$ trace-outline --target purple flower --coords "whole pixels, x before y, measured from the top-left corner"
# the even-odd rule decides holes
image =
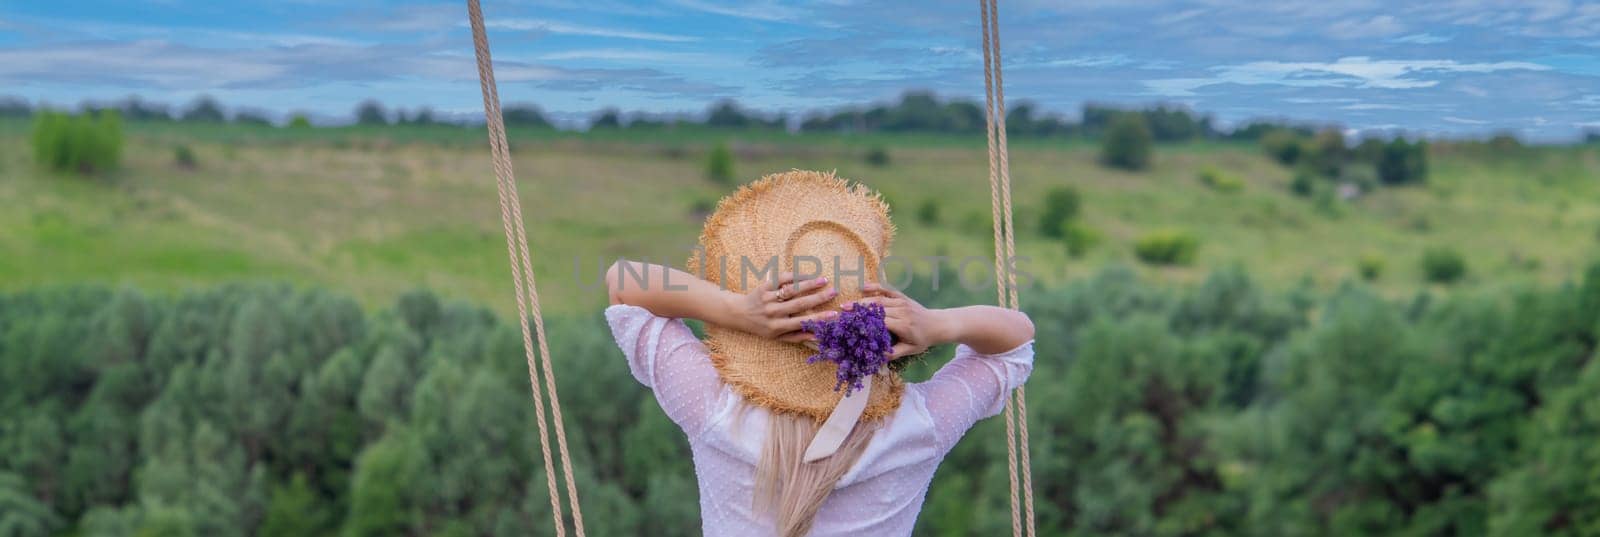
[[[864,379],[868,379],[889,363],[893,343],[891,334],[885,323],[885,310],[881,305],[856,303],[851,309],[843,311],[833,320],[802,322],[802,329],[814,335],[819,349],[818,353],[808,358],[808,363],[824,360],[836,363],[838,367],[836,391],[844,386],[847,396],[855,390],[864,388]]]

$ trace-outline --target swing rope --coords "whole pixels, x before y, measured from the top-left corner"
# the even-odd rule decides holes
[[[1001,306],[1015,310],[1020,308],[1014,265],[1016,258],[1014,239],[1004,96],[997,8],[997,0],[979,0],[982,28],[986,107],[985,112],[994,235],[997,300]],[[1029,435],[1025,389],[1019,385],[1008,397],[1005,412],[1009,489],[1013,535],[1017,537],[1024,535],[1024,526],[1029,537],[1036,535]]]
[[[549,440],[549,431],[544,406],[544,391],[548,391],[550,409],[567,497],[571,508],[576,537],[585,537],[583,521],[564,429],[563,416],[557,392],[528,243],[524,227],[520,201],[510,156],[481,8],[478,0],[468,0],[467,5],[473,39],[502,218],[515,293],[539,437],[555,528],[557,537],[565,537],[565,527]],[[534,347],[536,338],[540,361],[536,365]],[[530,335],[530,309],[533,329]],[[543,379],[543,392],[540,386],[539,377]]]

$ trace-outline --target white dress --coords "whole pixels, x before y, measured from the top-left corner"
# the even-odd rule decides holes
[[[901,405],[874,436],[858,461],[841,479],[817,513],[811,536],[910,536],[935,470],[942,459],[976,421],[1000,413],[1010,390],[1024,383],[1032,369],[1033,345],[1032,341],[998,355],[982,355],[965,346],[958,346],[955,357],[924,383],[908,383]],[[766,436],[767,410],[748,404],[719,379],[704,346],[681,320],[659,317],[638,306],[613,305],[604,312],[617,343],[626,356],[633,377],[652,390],[662,409],[688,436],[698,481],[703,535],[714,537],[773,535],[771,515],[752,508],[755,471]]]

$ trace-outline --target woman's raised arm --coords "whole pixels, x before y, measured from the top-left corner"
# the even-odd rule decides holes
[[[810,334],[800,331],[800,324],[803,320],[832,318],[838,312],[825,312],[807,316],[796,315],[833,298],[836,293],[823,278],[795,282],[793,273],[783,273],[744,294],[732,292],[688,273],[665,266],[624,260],[619,260],[608,269],[606,279],[611,304],[624,304],[642,307],[661,317],[690,318],[733,328],[765,337],[795,342],[810,339]]]
[[[1035,329],[1029,317],[1022,312],[998,307],[981,305],[944,309],[928,309],[898,290],[874,283],[868,283],[863,288],[872,296],[862,301],[881,304],[886,308],[888,328],[902,339],[896,346],[896,357],[916,353],[928,347],[944,343],[958,343],[966,345],[981,354],[996,354],[1011,350],[1033,339]]]

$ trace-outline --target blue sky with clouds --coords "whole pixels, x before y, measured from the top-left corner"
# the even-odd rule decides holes
[[[1131,104],[1166,102],[1188,105],[1230,123],[1263,116],[1332,121],[1357,129],[1392,129],[1468,135],[1508,129],[1534,139],[1569,139],[1586,128],[1600,128],[1600,1],[1541,0],[1351,1],[1008,0],[1000,5],[1008,96],[1074,115],[1085,101]],[[893,99],[907,88],[982,98],[977,2],[829,0],[806,2],[675,0],[636,3],[607,0],[484,0],[503,100],[536,102],[559,118],[577,120],[604,106],[665,113],[699,112],[711,101],[729,97],[761,110],[795,112],[844,104]],[[463,3],[294,0],[264,2],[160,0],[44,2],[10,0],[0,6],[0,92],[67,106],[85,99],[118,99],[131,94],[176,104],[207,93],[229,104],[279,112],[304,109],[330,119],[347,116],[355,101],[373,96],[392,106],[421,106],[472,118],[480,106]]]

